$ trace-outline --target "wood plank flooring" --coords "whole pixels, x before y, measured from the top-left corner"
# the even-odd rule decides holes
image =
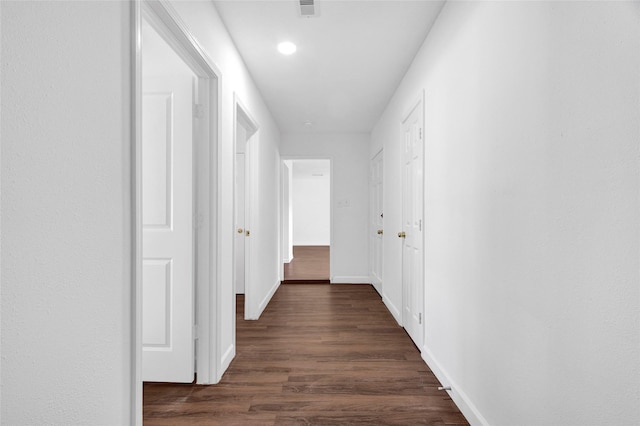
[[[294,259],[289,263],[284,265],[284,279],[283,283],[293,284],[294,283],[330,283],[330,246],[294,246],[293,251]]]
[[[457,425],[468,424],[446,393],[436,390],[440,385],[421,358],[413,343],[388,312],[373,288],[368,285],[285,285],[281,286],[258,321],[243,321],[243,298],[239,295],[237,306],[237,354],[219,385],[208,386],[148,383],[144,387],[144,425],[343,425],[350,424],[387,425]]]

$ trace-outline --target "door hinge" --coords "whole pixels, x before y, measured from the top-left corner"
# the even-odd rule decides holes
[[[419,313],[419,324],[422,324],[422,313]]]
[[[203,105],[199,104],[194,104],[193,107],[193,117],[196,118],[203,118],[204,114],[204,110]]]
[[[194,340],[198,340],[199,338],[199,332],[198,327],[197,325],[193,325],[193,338]]]

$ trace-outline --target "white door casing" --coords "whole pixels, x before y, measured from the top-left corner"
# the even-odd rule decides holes
[[[383,241],[383,151],[381,151],[371,160],[370,169],[370,243],[371,250],[370,269],[370,274],[372,282],[378,293],[382,294]]]
[[[402,268],[403,298],[402,321],[404,327],[418,348],[422,348],[424,332],[423,312],[424,306],[423,229],[424,169],[423,112],[423,99],[422,96],[402,122],[402,174],[402,236]]]
[[[153,78],[147,77],[143,78],[142,151],[142,223],[143,227],[142,246],[142,322],[143,326],[142,339],[143,348],[142,375],[144,381],[192,382],[194,375],[194,351],[193,328],[194,323],[193,190],[193,83],[196,76],[190,72]]]

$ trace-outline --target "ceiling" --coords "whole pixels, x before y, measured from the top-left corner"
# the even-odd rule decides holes
[[[298,0],[213,0],[248,69],[283,133],[327,133],[370,132],[406,72],[442,7],[445,1],[418,0],[315,0],[317,15],[309,18],[300,16]],[[297,52],[289,56],[279,54],[277,44],[283,41],[291,41],[297,45]]]

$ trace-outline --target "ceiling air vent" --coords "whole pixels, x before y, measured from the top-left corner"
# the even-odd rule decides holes
[[[316,16],[315,4],[315,0],[299,0],[301,16],[306,17]]]

